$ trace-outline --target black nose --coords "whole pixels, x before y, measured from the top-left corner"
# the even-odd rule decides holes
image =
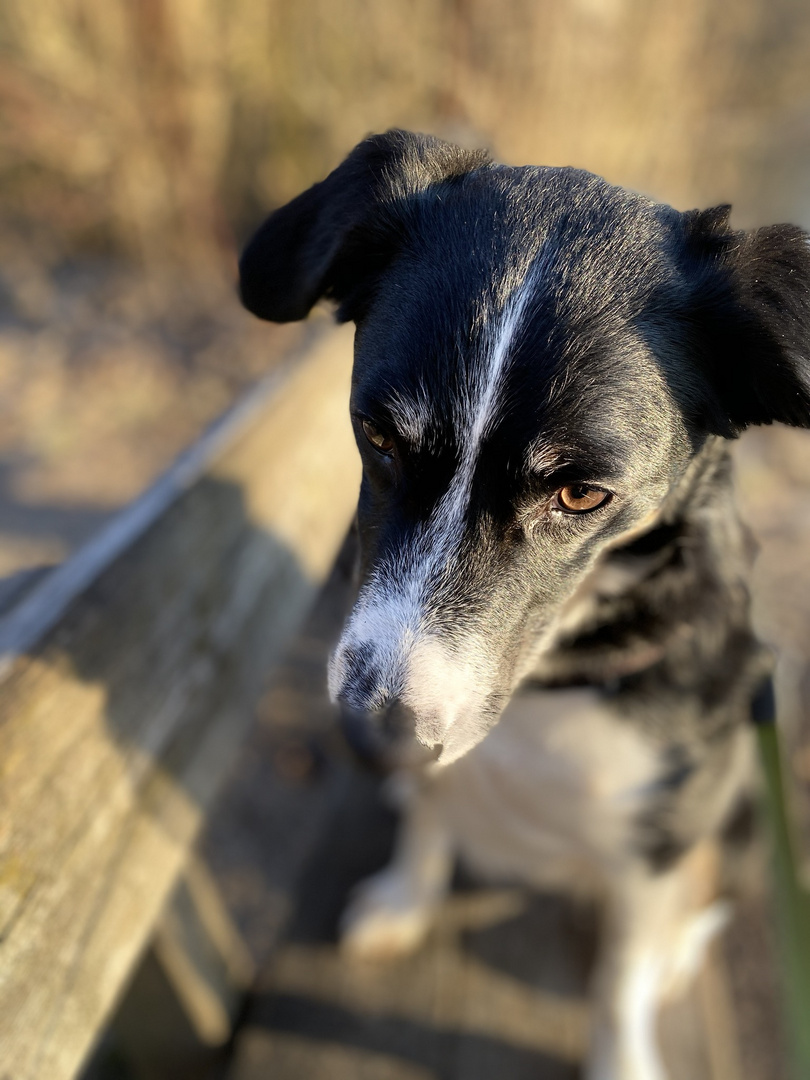
[[[390,701],[390,693],[378,665],[373,646],[367,643],[344,648],[343,663],[345,672],[344,683],[336,696],[341,705],[357,712],[377,713],[386,708]]]
[[[397,701],[380,710],[371,712],[342,705],[340,712],[340,725],[347,743],[360,763],[375,772],[385,774],[400,768],[416,767],[437,759],[442,749],[440,744],[429,749],[415,739],[415,716],[406,706]]]

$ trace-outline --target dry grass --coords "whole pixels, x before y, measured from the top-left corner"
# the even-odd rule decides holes
[[[0,291],[5,291],[15,315],[0,323],[0,577],[30,566],[56,563],[95,531],[110,513],[140,492],[198,433],[290,346],[299,334],[299,326],[270,328],[246,317],[233,290],[210,287],[200,295],[164,284],[157,293],[139,272],[108,262],[76,262],[54,276],[34,266],[21,273],[21,260],[12,274],[0,272]]]
[[[805,179],[810,159],[810,8],[801,0],[509,0],[228,0],[5,0],[0,10],[0,464],[0,547],[51,560],[73,544],[59,532],[59,507],[86,508],[86,530],[105,511],[129,498],[259,370],[275,347],[265,331],[237,311],[232,288],[236,242],[261,214],[325,173],[364,133],[400,124],[491,147],[506,160],[581,165],[683,207],[733,199],[741,223],[780,218],[810,219]],[[42,515],[34,533],[35,510],[52,509],[52,529]]]
[[[801,202],[810,120],[810,9],[800,0],[580,0],[395,0],[389,4],[366,0],[230,0],[5,0],[0,17],[0,193],[9,209],[70,239],[139,253],[150,262],[173,258],[196,267],[228,247],[229,232],[322,174],[366,132],[396,123],[492,142],[507,160],[580,164],[682,206],[727,199],[740,203],[745,218],[810,212]]]
[[[205,315],[190,307],[152,312],[140,302],[129,308],[133,292],[140,301],[138,279],[119,270],[102,283],[74,282],[72,289],[53,290],[59,308],[42,324],[17,324],[0,335],[0,458],[15,465],[9,495],[22,504],[77,505],[112,508],[133,497],[165,462],[176,454],[249,383],[254,380],[294,334],[292,328],[269,335],[258,323],[246,319],[234,296],[222,296],[214,314]]]

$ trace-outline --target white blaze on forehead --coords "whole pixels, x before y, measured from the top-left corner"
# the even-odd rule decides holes
[[[506,370],[513,346],[545,261],[541,257],[529,270],[521,286],[510,296],[494,334],[489,335],[486,362],[474,368],[475,374],[468,398],[457,407],[455,420],[459,430],[459,440],[462,451],[461,471],[475,464],[482,440],[488,433],[497,414]]]
[[[493,675],[479,645],[474,651],[478,656],[472,667],[460,662],[458,650],[443,647],[430,632],[430,613],[424,606],[435,586],[453,570],[453,562],[462,538],[476,465],[482,444],[496,420],[512,350],[546,262],[542,255],[529,269],[521,285],[510,296],[499,318],[485,329],[483,354],[478,363],[469,363],[470,379],[456,405],[453,417],[460,454],[459,465],[448,488],[425,523],[409,537],[407,547],[383,560],[363,587],[330,666],[329,690],[334,698],[352,681],[351,651],[367,645],[373,652],[373,666],[381,681],[380,690],[393,697],[405,693],[412,708],[423,717],[434,710],[450,724],[466,709],[480,711]],[[394,396],[394,411],[404,422],[403,433],[409,441],[420,443],[430,419],[427,401],[406,402],[401,396]],[[418,679],[416,671],[426,673],[426,665],[433,673],[424,681]],[[420,643],[427,639],[432,643],[426,654]],[[416,683],[421,681],[425,687],[424,695]],[[428,653],[433,661],[425,665]],[[470,655],[466,642],[463,653]]]

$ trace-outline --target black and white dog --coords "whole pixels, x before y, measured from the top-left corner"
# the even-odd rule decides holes
[[[595,981],[589,1080],[660,1080],[663,1073],[653,1034],[657,1003],[697,969],[706,940],[722,920],[720,857],[723,838],[739,827],[753,781],[749,711],[765,666],[748,624],[747,541],[733,509],[727,443],[750,424],[810,425],[810,249],[807,235],[788,225],[741,233],[729,228],[727,207],[683,214],[573,169],[505,167],[436,139],[395,131],[365,140],[330,176],[272,215],[249,244],[241,263],[241,296],[251,312],[274,321],[299,320],[324,296],[338,303],[338,319],[357,323],[351,414],[364,467],[358,513],[361,590],[330,665],[330,691],[359,729],[427,746],[435,759],[416,786],[393,863],[361,889],[345,918],[345,944],[366,957],[399,953],[421,941],[457,854],[485,872],[547,886],[592,886],[606,901],[606,931]]]

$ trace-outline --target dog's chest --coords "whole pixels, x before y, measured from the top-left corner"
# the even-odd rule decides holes
[[[436,794],[441,800],[463,851],[478,868],[493,874],[523,877],[538,884],[564,883],[574,871],[599,876],[612,864],[631,855],[634,824],[646,806],[661,771],[660,753],[638,728],[607,706],[599,693],[591,688],[531,692],[513,699],[497,726],[478,747],[437,777]]]

